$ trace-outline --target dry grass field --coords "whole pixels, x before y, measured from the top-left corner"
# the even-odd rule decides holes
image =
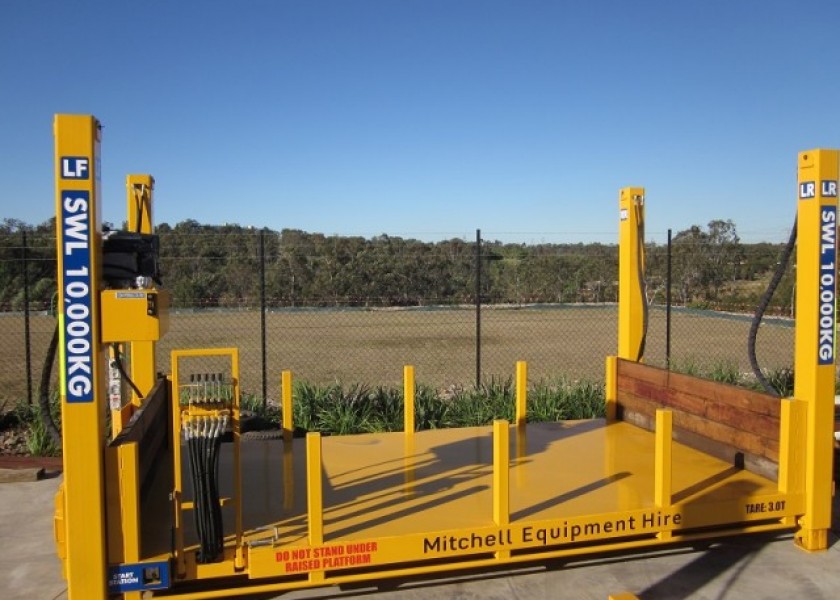
[[[472,385],[476,377],[475,312],[468,309],[428,309],[424,310],[306,310],[270,312],[266,318],[266,367],[269,398],[277,399],[281,369],[292,369],[295,378],[317,383],[335,382],[396,385],[401,381],[403,364],[414,364],[418,382],[441,388],[456,385]],[[512,376],[516,360],[528,361],[531,381],[554,377],[602,379],[605,356],[616,351],[617,307],[597,305],[541,308],[485,308],[482,312],[482,378]],[[176,348],[211,347],[239,347],[243,391],[261,396],[262,384],[260,312],[173,312],[169,332],[159,345],[159,371],[169,371],[169,352]],[[694,311],[675,311],[672,320],[672,361],[679,366],[689,364],[708,369],[723,362],[733,363],[743,372],[750,370],[746,350],[749,318]],[[0,347],[0,402],[14,402],[27,397],[23,316],[2,315],[0,321],[3,343]],[[758,342],[761,365],[772,368],[792,365],[793,329],[788,322],[770,321],[761,329]],[[36,390],[43,360],[55,320],[40,314],[31,318],[31,331],[33,384]],[[665,363],[665,310],[651,310],[646,352],[647,363],[661,365]]]

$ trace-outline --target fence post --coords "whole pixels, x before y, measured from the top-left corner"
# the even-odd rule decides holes
[[[265,286],[265,230],[261,228],[259,239],[259,260],[260,266],[259,270],[260,284],[260,315],[261,345],[261,352],[262,402],[264,412],[267,408],[267,363],[266,340],[266,309]]]
[[[671,295],[672,275],[672,230],[669,228],[667,232],[667,258],[666,281],[666,348],[665,352],[666,356],[666,368],[670,370],[671,364],[671,311],[672,299]]]
[[[27,400],[30,406],[33,402],[31,362],[30,316],[29,310],[30,302],[28,267],[28,253],[27,234],[25,228],[22,232],[22,250],[23,272],[24,298],[24,329],[25,351],[25,359],[27,390]]]
[[[481,251],[481,232],[478,228],[476,231],[476,256],[475,265],[476,273],[475,296],[476,318],[476,388],[479,388],[481,383],[481,264],[482,260]]]

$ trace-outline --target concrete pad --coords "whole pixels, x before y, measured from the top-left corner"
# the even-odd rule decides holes
[[[297,591],[275,596],[279,600],[294,600],[308,598],[367,598],[409,600],[425,600],[430,597],[452,599],[606,600],[611,594],[630,593],[642,600],[717,600],[743,598],[798,598],[810,600],[836,600],[840,586],[840,544],[833,533],[829,550],[818,553],[807,553],[795,547],[790,535],[741,537],[726,539],[703,548],[679,547],[631,555],[609,555],[589,560],[535,562],[513,569],[491,569],[463,572],[450,576],[389,580],[343,588],[333,587]],[[62,478],[50,478],[39,481],[0,486],[0,582],[0,597],[4,600],[66,600],[66,587],[55,550],[52,531],[53,497]],[[273,596],[261,595],[253,598],[265,600]]]
[[[24,482],[0,486],[0,574],[0,598],[7,600],[53,600],[66,597],[66,585],[62,578],[60,565],[53,540],[54,497],[62,478],[55,477],[32,482]]]

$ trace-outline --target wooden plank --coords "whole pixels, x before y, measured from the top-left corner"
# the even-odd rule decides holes
[[[726,424],[732,428],[755,433],[769,440],[778,441],[780,424],[780,420],[766,415],[750,414],[734,406],[712,402],[705,402],[679,394],[675,394],[662,401],[657,401],[634,389],[634,392],[620,391],[618,399],[619,405],[628,404],[636,410],[649,414],[653,414],[657,408],[669,408],[714,421]]]
[[[746,452],[775,460],[779,457],[773,455],[772,449],[765,438],[751,432],[733,428],[727,425],[678,411],[674,411],[674,424],[684,429],[697,433],[713,440],[732,445]]]
[[[635,385],[635,389],[649,391],[658,399],[662,393],[659,388],[667,388],[671,393],[678,392],[708,401],[736,406],[750,412],[779,418],[781,411],[780,399],[767,394],[727,384],[702,379],[683,374],[675,373],[659,368],[618,359],[617,363],[618,387]],[[642,382],[648,385],[631,384],[627,380]]]
[[[675,439],[680,439],[687,445],[734,463],[749,463],[752,469],[763,474],[777,472],[779,448],[781,400],[772,396],[716,382],[708,381],[629,361],[617,360],[616,392],[619,417],[653,431],[652,418],[658,408],[670,408],[674,413]]]
[[[771,459],[764,456],[760,456],[747,452],[730,444],[708,438],[698,433],[687,430],[676,426],[673,431],[673,438],[677,442],[720,459],[734,466],[743,468],[773,480],[778,479],[778,464]],[[620,417],[624,421],[649,431],[654,431],[654,417],[623,407]]]
[[[706,409],[707,403],[704,399],[695,396],[674,391],[666,387],[654,389],[648,384],[634,380],[619,381],[618,392],[618,401],[621,402],[623,396],[629,395],[639,398],[644,398],[657,403],[661,407],[673,407],[692,414],[703,415]]]
[[[734,428],[752,432],[771,440],[778,440],[780,433],[780,419],[765,415],[747,413],[735,406],[716,403],[709,403],[703,416],[710,420],[727,424]]]
[[[699,379],[679,374],[671,374],[661,369],[619,361],[620,368],[617,384],[619,401],[628,396],[649,400],[656,403],[650,410],[660,407],[671,407],[696,415],[725,422],[735,427],[753,431],[757,427],[759,433],[772,439],[777,439],[781,401],[777,398],[728,385]]]
[[[773,460],[778,460],[778,433],[775,439],[762,436],[756,433],[740,429],[680,410],[673,409],[674,415],[674,425],[678,427],[698,434],[721,443],[728,444],[747,452]],[[656,405],[642,398],[630,396],[626,396],[620,399],[620,406],[623,410],[618,414],[623,415],[629,411],[651,418],[655,412]]]

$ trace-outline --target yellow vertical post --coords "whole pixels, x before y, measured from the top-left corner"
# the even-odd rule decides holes
[[[294,431],[293,406],[292,389],[292,372],[289,370],[284,370],[281,374],[282,415],[283,439],[285,444],[291,444],[292,442]]]
[[[670,507],[672,503],[672,411],[659,409],[656,411],[655,450],[655,467],[654,500],[656,507],[661,509]],[[669,531],[663,531],[656,534],[659,539],[670,539],[673,534]]]
[[[518,428],[526,425],[527,417],[527,363],[524,361],[517,361],[516,366],[516,424]]]
[[[790,399],[785,399],[781,401],[778,485],[779,492],[789,494],[803,494],[805,487],[804,479],[805,471],[805,449],[802,441],[805,437],[807,419],[808,403],[802,400]],[[785,517],[786,524],[795,525],[796,521],[795,517]]]
[[[310,546],[321,546],[324,540],[323,525],[322,456],[321,435],[317,432],[309,432],[306,436],[307,499],[308,540]],[[322,581],[324,575],[323,571],[309,573],[310,581]]]
[[[127,195],[127,223],[129,231],[147,234],[153,233],[152,209],[154,179],[150,174],[135,175],[127,175],[126,181]],[[144,397],[151,391],[156,382],[156,365],[155,342],[147,341],[130,341],[130,352],[131,374],[132,380]],[[141,400],[132,389],[132,403],[136,406],[141,406]]]
[[[323,507],[322,484],[322,458],[321,435],[317,432],[307,432],[306,439],[307,493],[308,527],[309,545],[314,546],[323,544]]]
[[[415,376],[414,367],[409,365],[404,365],[404,433],[407,435],[413,435],[415,428]]]
[[[840,152],[836,150],[817,149],[799,153],[798,160],[798,238],[796,280],[796,317],[794,370],[796,374],[794,398],[807,402],[805,464],[805,513],[801,521],[801,528],[796,534],[796,541],[803,548],[810,551],[827,549],[831,517],[836,327],[835,302],[837,263],[837,195],[840,170]]]
[[[619,261],[618,356],[624,359],[636,361],[641,359],[644,330],[644,313],[646,300],[643,295],[642,280],[644,276],[644,246],[643,233],[645,188],[627,187],[620,190]]]
[[[605,414],[608,421],[617,419],[617,357],[613,356],[607,356],[605,363],[605,399],[606,407]]]
[[[283,438],[283,507],[286,512],[294,509],[294,468],[293,445],[294,427],[293,404],[293,386],[291,370],[282,370],[281,375],[282,434]]]
[[[509,457],[510,453],[509,444],[509,423],[505,420],[495,420],[493,424],[493,517],[497,526],[504,529],[509,525]],[[502,559],[510,556],[510,551],[497,551],[496,557]],[[499,534],[503,536],[504,532]]]
[[[108,515],[119,515],[123,546],[123,561],[131,564],[140,560],[140,490],[139,457],[137,444],[131,443],[117,447],[120,496],[118,506],[109,506]],[[126,340],[129,349],[131,381],[142,394],[142,399],[132,387],[129,392],[129,407],[111,405],[113,430],[115,434],[119,432],[136,409],[142,405],[142,400],[154,387],[156,380],[156,342]],[[126,179],[127,197],[127,225],[129,231],[147,234],[153,233],[152,212],[152,191],[155,183],[151,175],[128,175]],[[141,598],[140,592],[127,592],[125,600],[132,600]],[[112,356],[113,359],[121,360],[120,356]]]
[[[406,495],[410,495],[414,493],[415,472],[414,465],[415,443],[415,404],[416,388],[414,367],[410,365],[405,365],[403,381],[404,385],[404,455],[403,459],[404,477],[404,485],[403,490]]]
[[[524,466],[522,462],[526,452],[527,444],[527,435],[526,431],[527,419],[527,362],[523,361],[516,361],[516,401],[515,411],[516,433],[517,483],[521,485],[524,483]]]
[[[107,357],[100,335],[100,309],[101,227],[99,213],[100,157],[100,124],[94,117],[87,115],[56,115],[54,123],[57,238],[57,256],[60,387],[63,433],[65,537],[67,550],[68,599],[106,599],[105,483],[104,469],[105,410]]]
[[[235,495],[235,521],[236,525],[235,536],[235,558],[234,563],[236,568],[243,568],[245,564],[245,548],[243,542],[243,517],[244,509],[242,479],[241,452],[241,436],[240,405],[241,397],[239,355],[238,348],[219,349],[219,351],[230,352],[233,399],[232,432],[233,436],[233,471]]]
[[[669,410],[657,409],[656,414],[655,447],[655,481],[654,500],[657,508],[666,508],[671,506],[672,500],[672,412]]]

